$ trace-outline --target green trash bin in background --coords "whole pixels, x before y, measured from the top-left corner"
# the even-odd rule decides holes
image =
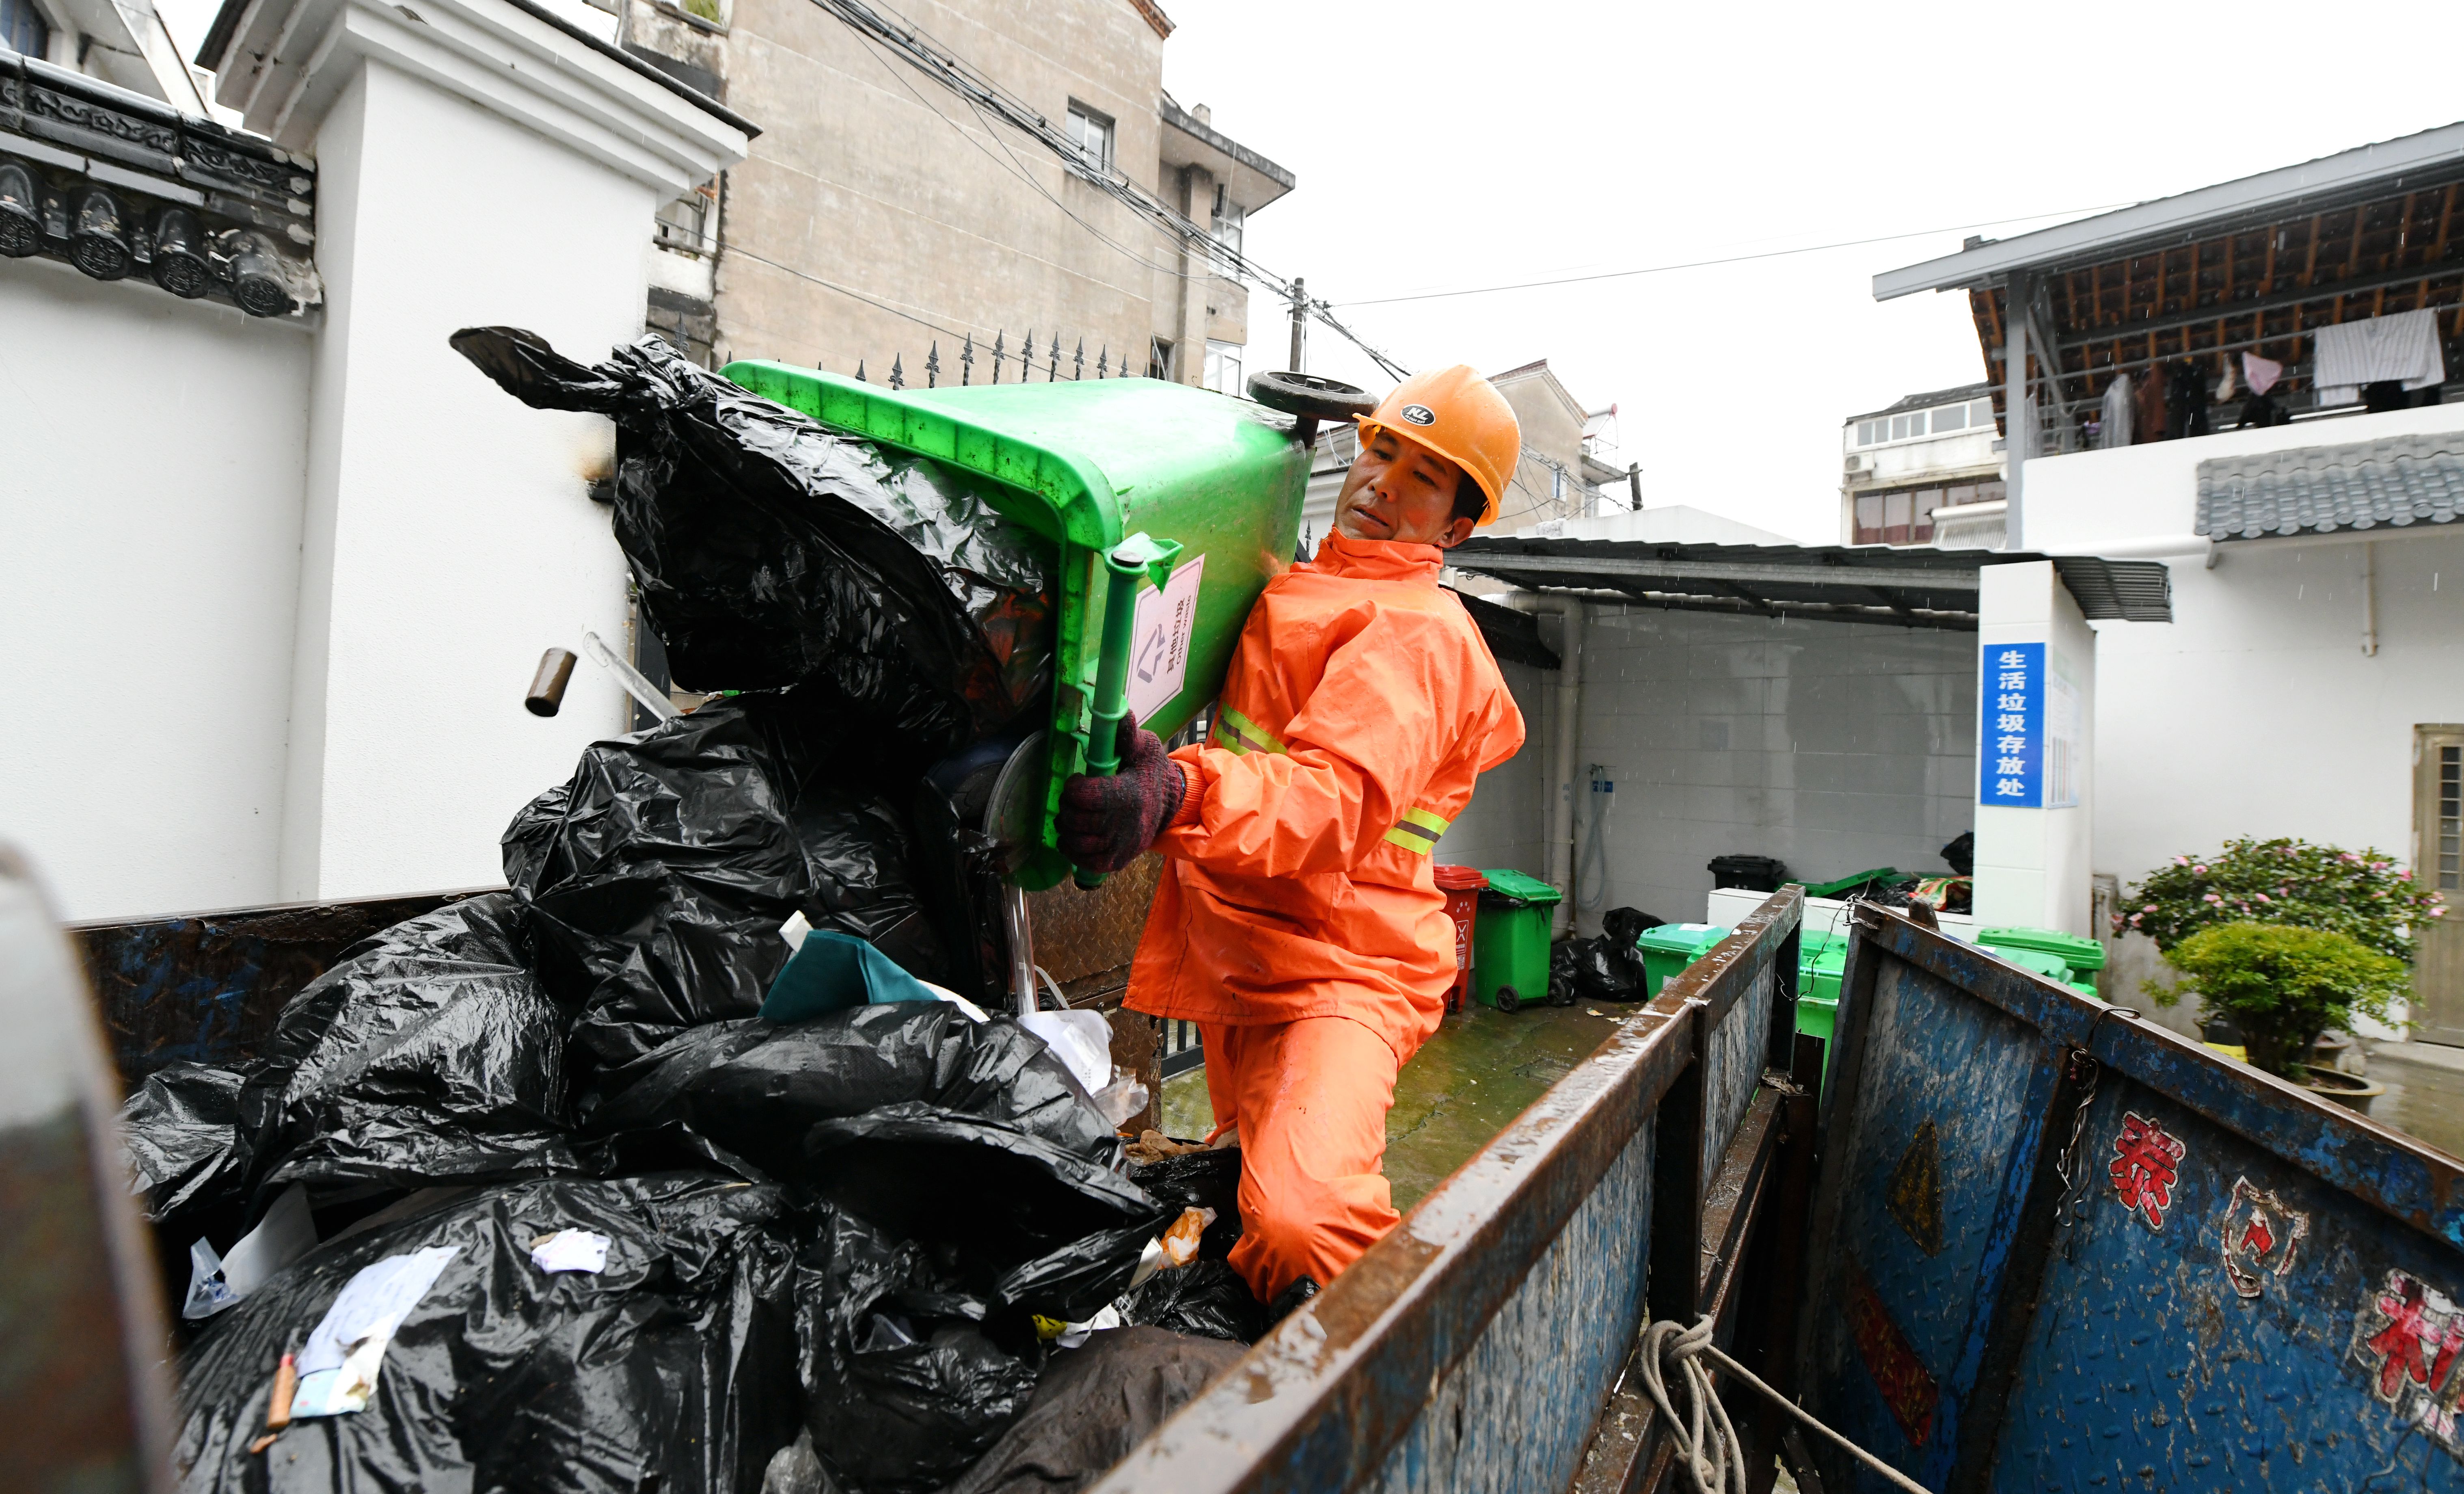
[[[2103,947],[2095,939],[2041,928],[2008,927],[1980,929],[1974,937],[1977,944],[1999,952],[2025,951],[2057,957],[2074,975],[2089,976],[2102,968],[2106,960]]]
[[[1292,563],[1317,418],[1331,418],[1332,406],[1295,418],[1248,401],[1159,380],[1129,378],[898,390],[783,363],[739,360],[721,370],[736,384],[860,438],[994,479],[993,507],[1058,546],[1052,721],[1037,847],[1014,875],[1029,890],[1056,885],[1070,869],[1056,848],[1053,819],[1063,780],[1086,769],[1111,579],[1106,557],[1136,535],[1166,543],[1120,559],[1121,595],[1135,595],[1137,627],[1125,632],[1131,711],[1146,728],[1167,737],[1216,700],[1247,613],[1267,582]]]
[[[1818,930],[1800,929],[1798,998],[1795,1031],[1830,1042],[1834,1032],[1849,941],[1841,935]]]
[[[1638,937],[1637,944],[1643,955],[1646,971],[1646,994],[1656,998],[1667,979],[1681,972],[1727,937],[1731,931],[1725,927],[1696,923],[1662,924],[1646,930]]]
[[[1483,868],[1489,885],[1480,894],[1474,930],[1472,986],[1474,1000],[1509,1014],[1523,1006],[1542,1004],[1548,998],[1553,909],[1563,896],[1554,886],[1518,870]]]

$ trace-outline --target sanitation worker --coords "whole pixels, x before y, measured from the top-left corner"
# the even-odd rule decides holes
[[[1218,1138],[1236,1131],[1243,1165],[1239,1198],[1244,1232],[1230,1263],[1278,1316],[1337,1275],[1399,1220],[1380,1167],[1397,1069],[1437,1028],[1456,969],[1455,935],[1432,879],[1432,849],[1470,798],[1477,775],[1513,756],[1525,738],[1523,720],[1476,626],[1439,580],[1444,552],[1494,519],[1520,451],[1520,428],[1502,395],[1467,366],[1407,379],[1359,427],[1361,449],[1337,495],[1334,527],[1312,558],[1270,581],[1245,622],[1206,743],[1169,754],[1155,735],[1125,726],[1118,776],[1070,778],[1059,812],[1060,847],[1083,868],[1117,871],[1152,846],[1166,862],[1130,978],[1130,1009],[1199,1023]]]

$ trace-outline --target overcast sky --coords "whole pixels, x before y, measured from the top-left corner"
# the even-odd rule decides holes
[[[1624,458],[1642,464],[1646,504],[1689,503],[1811,541],[1836,542],[1840,420],[1912,393],[1986,377],[1964,297],[1928,295],[1876,304],[1871,275],[1957,250],[1966,225],[2057,213],[1972,231],[2002,238],[2095,208],[2148,200],[2464,119],[2464,5],[2130,5],[2051,10],[1975,5],[1365,4],[1342,0],[1161,0],[1179,27],[1166,44],[1166,85],[1182,104],[1210,104],[1215,126],[1295,172],[1298,189],[1250,221],[1246,245],[1256,259],[1336,303],[1937,230],[1922,237],[1746,264],[1488,295],[1342,308],[1336,314],[1413,369],[1464,361],[1490,372],[1544,357],[1579,402],[1619,406]],[[1309,369],[1382,388],[1373,366],[1322,328],[1309,341]],[[1251,346],[1262,366],[1281,366],[1285,341],[1273,305],[1254,297]]]
[[[1215,126],[1297,173],[1298,189],[1250,221],[1247,249],[1279,275],[1300,275],[1365,337],[1417,370],[1463,361],[1492,372],[1543,357],[1587,407],[1619,406],[1623,459],[1641,463],[1646,504],[1689,503],[1810,541],[1836,541],[1840,421],[1901,397],[1986,376],[1963,296],[1872,301],[1872,275],[1956,250],[1967,231],[2003,238],[2092,209],[2167,195],[2464,119],[2464,5],[2387,3],[2349,12],[2313,4],[2139,5],[2057,10],[1969,5],[1771,6],[1241,0],[1161,0],[1178,27],[1165,47],[1165,84],[1184,105],[1210,104]],[[1374,299],[1925,231],[1916,237],[1742,264],[1376,306]],[[1321,327],[1310,337],[1309,370],[1384,389],[1375,366]],[[1252,301],[1252,365],[1282,366],[1287,339],[1276,304],[1261,296]],[[161,0],[173,33],[192,55],[215,0]]]

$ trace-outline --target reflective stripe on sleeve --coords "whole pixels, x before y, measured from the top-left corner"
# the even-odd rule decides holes
[[[1418,854],[1427,855],[1451,824],[1448,820],[1431,811],[1418,807],[1406,810],[1402,819],[1382,837],[1387,842]]]
[[[1214,731],[1217,745],[1237,755],[1245,755],[1250,751],[1283,754],[1288,750],[1282,742],[1245,716],[1226,706],[1220,706]]]

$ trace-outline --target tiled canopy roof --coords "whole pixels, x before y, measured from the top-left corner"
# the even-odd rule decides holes
[[[2266,536],[2455,522],[2464,509],[2464,430],[2207,460],[2197,466],[2197,531],[2211,539],[2253,538]]]

